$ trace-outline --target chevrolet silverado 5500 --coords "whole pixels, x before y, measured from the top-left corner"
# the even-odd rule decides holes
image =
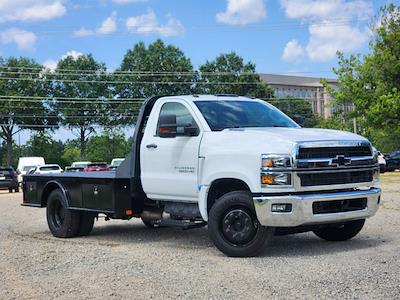
[[[350,239],[360,232],[366,219],[376,213],[380,203],[379,172],[377,156],[368,140],[356,134],[332,130],[302,128],[273,106],[261,100],[231,95],[190,95],[184,96],[152,97],[143,102],[134,131],[132,150],[124,161],[115,171],[107,172],[69,173],[23,176],[23,206],[47,207],[47,220],[50,231],[54,236],[62,238],[88,235],[92,230],[95,218],[100,214],[109,219],[122,219],[141,218],[147,227],[174,226],[189,228],[207,225],[210,238],[218,249],[229,256],[254,256],[264,249],[271,236],[312,231],[320,238],[330,241],[341,241]]]

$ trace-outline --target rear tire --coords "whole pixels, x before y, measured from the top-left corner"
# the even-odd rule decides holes
[[[8,189],[10,194],[11,193],[13,192],[13,189],[11,188]]]
[[[90,234],[94,226],[94,224],[95,214],[90,212],[82,211],[80,213],[80,222],[78,232],[77,231],[77,236],[85,236]]]
[[[356,236],[362,229],[365,223],[365,219],[360,220],[351,221],[339,226],[330,225],[324,228],[313,231],[318,237],[327,241],[345,241],[350,239]]]
[[[19,187],[18,186],[13,190],[17,193],[19,193]]]
[[[270,227],[265,227],[260,224],[257,219],[250,192],[244,191],[235,191],[226,194],[219,198],[211,208],[208,221],[208,229],[210,238],[219,250],[228,256],[237,257],[248,257],[255,256],[263,250],[274,233],[274,228]]]
[[[67,238],[76,236],[78,232],[80,221],[80,214],[78,211],[68,210],[67,202],[63,194],[59,188],[51,192],[47,200],[47,210],[46,210],[48,226],[53,236],[63,238]]]

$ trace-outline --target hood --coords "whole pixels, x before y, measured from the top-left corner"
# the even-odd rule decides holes
[[[270,153],[287,154],[291,153],[293,148],[296,143],[305,142],[315,142],[350,141],[367,141],[366,139],[358,135],[349,132],[325,129],[303,128],[281,128],[276,127],[272,128],[249,128],[227,129],[217,132],[205,132],[202,141],[202,146],[199,153],[206,156],[209,151],[213,152],[234,153],[244,153],[251,154]]]
[[[241,130],[248,133],[251,132],[262,134],[269,137],[282,139],[296,143],[300,142],[327,141],[354,141],[352,140],[361,141],[368,141],[363,137],[358,135],[350,132],[335,130],[328,129],[310,128],[288,128],[276,127],[274,128],[256,128],[234,129],[227,129],[231,131],[234,130],[236,131]]]

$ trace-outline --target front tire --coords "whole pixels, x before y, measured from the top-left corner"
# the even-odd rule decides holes
[[[255,256],[261,252],[274,234],[274,229],[270,227],[265,227],[260,224],[257,219],[250,192],[244,191],[235,191],[226,194],[219,198],[211,208],[208,221],[208,229],[210,238],[219,250],[228,256],[237,257],[248,257]]]
[[[46,212],[48,225],[51,232],[55,237],[66,238],[73,237],[77,235],[80,223],[80,213],[77,211],[69,210],[67,206],[67,202],[63,194],[60,189],[56,189],[50,193],[47,202],[47,208]]]
[[[360,219],[362,220],[351,221],[343,224],[339,226],[332,225],[313,231],[318,237],[327,241],[345,241],[350,239],[356,236],[362,229],[365,223],[365,219]]]

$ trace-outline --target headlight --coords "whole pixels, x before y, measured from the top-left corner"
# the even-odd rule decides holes
[[[279,155],[273,154],[263,154],[262,157],[262,168],[265,169],[274,169],[272,168],[281,169],[286,169],[291,167],[291,160],[290,156]]]

